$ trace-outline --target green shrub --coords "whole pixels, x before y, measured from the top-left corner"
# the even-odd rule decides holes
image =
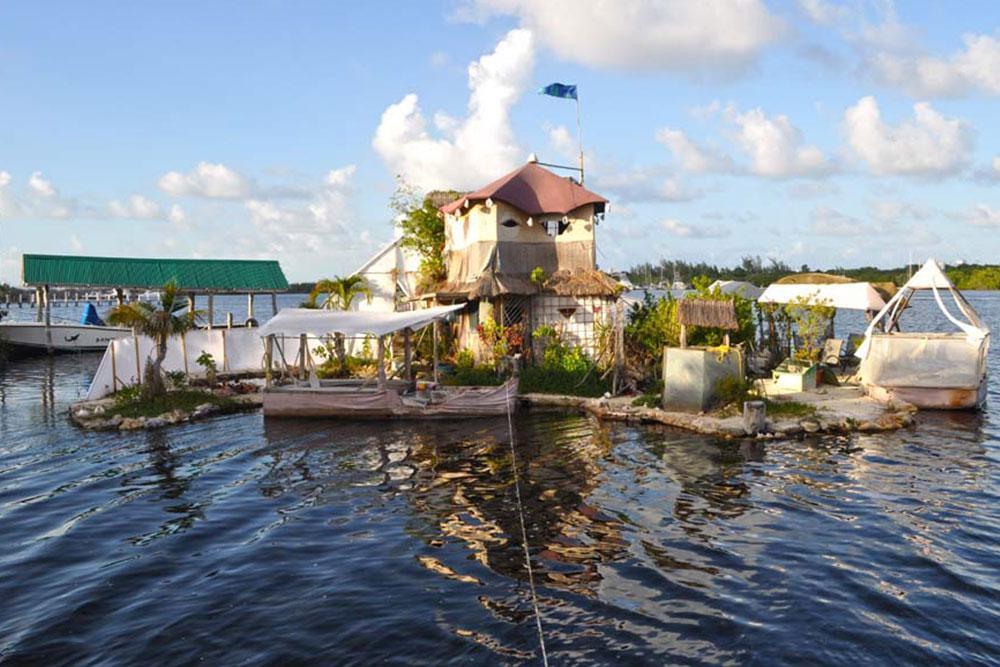
[[[496,386],[502,384],[503,379],[492,366],[486,365],[456,364],[455,368],[453,373],[442,378],[442,384],[452,386]]]
[[[223,411],[232,411],[240,409],[241,404],[229,398],[219,397],[207,392],[189,389],[172,391],[147,399],[143,399],[140,385],[121,389],[115,396],[114,413],[126,418],[145,417],[154,417],[178,409],[188,412],[193,411],[196,407],[205,403],[210,403],[216,405]]]
[[[568,370],[543,366],[525,368],[520,374],[519,389],[520,393],[542,393],[571,395],[587,397],[599,397],[610,390],[610,381],[602,380],[596,369],[592,367],[585,370]]]

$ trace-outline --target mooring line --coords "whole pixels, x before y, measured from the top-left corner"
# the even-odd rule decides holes
[[[534,612],[543,665],[548,667],[548,663],[541,618],[541,614],[538,603],[532,568],[523,506],[520,489],[516,451],[510,394],[511,390],[509,386],[505,392],[509,435],[509,440],[516,499],[522,536],[522,543],[529,583],[532,604]]]

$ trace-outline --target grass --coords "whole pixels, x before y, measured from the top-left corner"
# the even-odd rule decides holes
[[[193,411],[196,407],[205,403],[210,403],[218,407],[221,412],[231,412],[240,408],[241,404],[229,398],[216,396],[206,392],[189,389],[181,389],[168,392],[151,400],[142,400],[137,391],[123,390],[117,395],[113,412],[125,418],[154,417],[178,409],[188,412]]]
[[[499,386],[504,381],[491,366],[486,365],[474,366],[460,365],[456,366],[453,373],[442,378],[442,384],[450,386]]]
[[[812,417],[816,415],[816,409],[813,405],[792,401],[776,401],[769,399],[764,399],[766,407],[766,412],[769,417]]]

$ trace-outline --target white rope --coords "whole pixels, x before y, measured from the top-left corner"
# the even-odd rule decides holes
[[[538,604],[529,547],[519,482],[518,468],[516,455],[511,400],[510,395],[513,387],[508,387],[505,393],[509,434],[509,440],[516,499],[522,536],[522,542],[532,604],[534,612],[543,665],[548,667],[547,655],[541,619],[541,614]]]

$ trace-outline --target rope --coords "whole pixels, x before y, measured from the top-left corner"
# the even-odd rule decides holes
[[[508,387],[505,393],[513,475],[516,499],[522,536],[522,542],[531,598],[536,624],[543,665],[548,667],[548,663],[541,618],[541,614],[538,604],[532,568],[519,480],[511,402],[511,387]]]

